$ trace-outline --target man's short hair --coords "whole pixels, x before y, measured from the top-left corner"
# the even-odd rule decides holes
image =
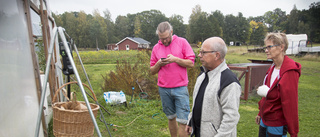
[[[227,47],[223,39],[219,37],[215,37],[220,39],[222,40],[217,42],[211,43],[210,44],[211,49],[216,51],[220,53],[221,57],[221,61],[222,60],[225,58],[227,51]]]
[[[158,26],[156,32],[157,36],[159,33],[163,33],[167,31],[171,32],[173,29],[170,23],[166,21],[165,22],[161,22]]]

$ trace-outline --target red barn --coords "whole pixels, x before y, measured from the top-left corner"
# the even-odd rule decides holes
[[[104,49],[109,50],[117,50],[116,46],[117,48],[117,45],[115,44],[107,44],[106,48]]]
[[[117,47],[115,48],[118,50],[138,50],[147,49],[151,49],[150,45],[151,43],[141,38],[133,37],[126,37],[116,44]]]

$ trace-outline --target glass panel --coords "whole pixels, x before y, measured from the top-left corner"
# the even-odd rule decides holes
[[[23,1],[19,0],[1,0],[0,9],[0,64],[0,111],[1,109],[0,118],[1,123],[0,126],[0,136],[34,136],[36,125],[39,106],[35,81],[34,70],[30,48],[30,44],[26,19],[24,11]],[[42,126],[40,126],[40,136],[43,136]]]
[[[36,6],[40,11],[40,1],[38,0],[31,0],[31,1],[35,6],[36,4]]]

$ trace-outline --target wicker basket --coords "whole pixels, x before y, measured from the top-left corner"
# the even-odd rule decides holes
[[[55,92],[52,103],[53,109],[53,132],[56,137],[79,136],[83,137],[92,136],[94,133],[94,125],[92,121],[91,117],[88,111],[89,110],[66,110],[60,107],[64,104],[68,102],[58,102],[54,103],[60,90],[67,85],[77,83],[79,83],[75,81],[64,84]],[[99,106],[95,104],[90,103],[90,106],[95,117],[96,117]],[[94,93],[87,85],[83,84],[86,87],[90,90],[92,94],[95,101],[97,101],[96,97]],[[81,103],[86,106],[86,102],[78,101]]]

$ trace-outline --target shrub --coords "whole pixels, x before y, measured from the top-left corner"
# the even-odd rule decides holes
[[[198,56],[195,60],[194,66],[193,68],[189,68],[187,69],[188,73],[188,81],[189,79],[188,87],[189,95],[192,96],[195,83],[196,83],[196,80],[198,76],[200,73],[200,68],[201,64],[199,59]]]
[[[104,80],[103,89],[105,91],[118,91],[122,90],[125,94],[130,95],[132,94],[132,87],[134,87],[135,91],[145,92],[148,94],[148,98],[150,99],[154,99],[159,97],[157,90],[157,77],[149,73],[149,63],[150,55],[151,55],[150,51],[139,51],[137,55],[137,59],[136,57],[134,63],[130,63],[132,62],[128,60],[117,60],[116,70],[112,71],[104,76],[102,76]]]
[[[135,91],[139,90],[148,94],[148,99],[159,99],[158,89],[157,82],[157,75],[150,75],[150,63],[151,51],[139,51],[135,63],[131,63],[127,60],[117,60],[116,70],[112,71],[104,76],[103,75],[104,83],[102,89],[105,91],[118,91],[122,90],[125,94],[130,95],[132,94],[132,86],[136,89]],[[188,75],[189,83],[188,85],[189,95],[192,95],[194,85],[197,77],[200,71],[199,66],[200,68],[200,63],[198,58],[196,58],[195,67],[191,68],[188,68]]]

